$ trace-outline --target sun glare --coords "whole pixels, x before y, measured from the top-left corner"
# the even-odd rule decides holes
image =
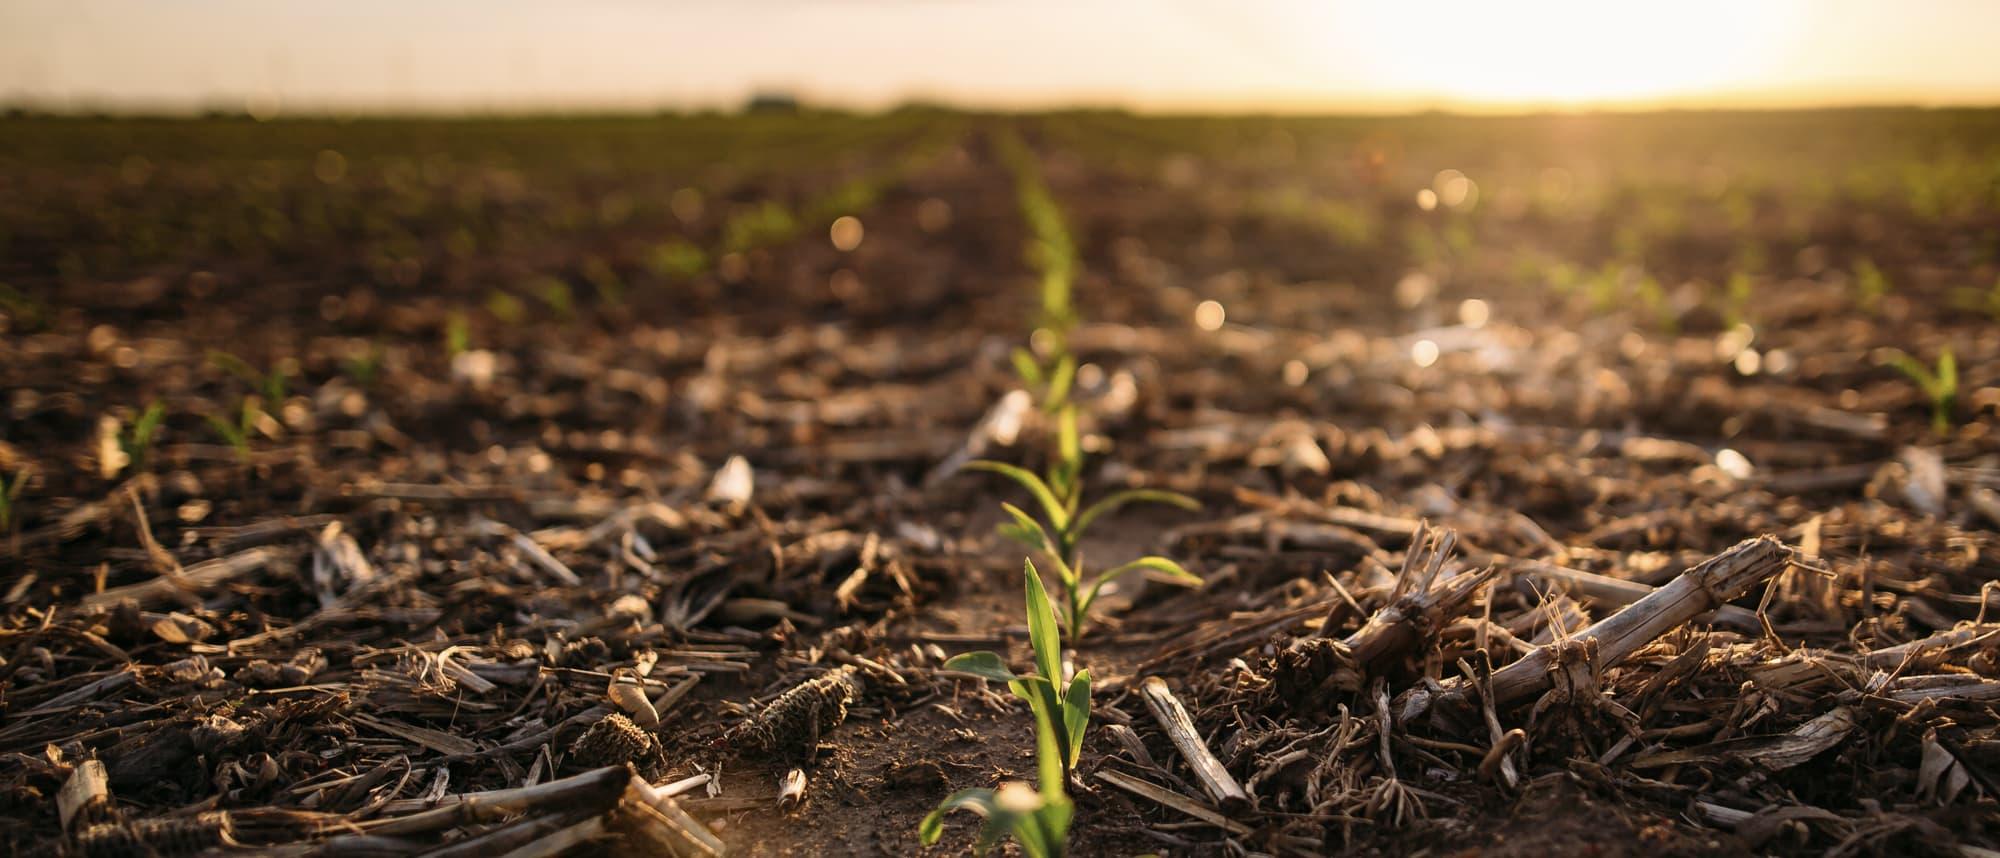
[[[1634,102],[1707,93],[1729,87],[1754,86],[1771,64],[1797,17],[1796,5],[1788,2],[1690,2],[1674,4],[1630,4],[1561,0],[1539,0],[1521,3],[1442,3],[1370,4],[1366,29],[1383,35],[1370,46],[1380,53],[1371,59],[1381,78],[1425,94],[1478,103],[1559,105]]]

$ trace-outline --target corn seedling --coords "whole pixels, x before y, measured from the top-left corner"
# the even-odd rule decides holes
[[[586,261],[583,267],[583,277],[594,289],[601,304],[610,307],[622,307],[625,300],[625,284],[610,265],[601,259],[593,257]]]
[[[518,327],[527,320],[527,307],[521,299],[507,292],[496,290],[489,294],[485,305],[488,312],[503,324],[509,327]]]
[[[1624,270],[1614,262],[1607,262],[1600,270],[1593,274],[1585,274],[1582,282],[1583,288],[1595,312],[1604,313],[1614,312],[1625,302],[1621,287],[1624,282]]]
[[[791,241],[809,226],[824,227],[843,215],[858,214],[874,206],[889,188],[916,172],[944,150],[945,136],[913,144],[896,165],[847,181],[832,190],[803,201],[794,209],[772,199],[737,210],[723,222],[717,256],[746,252]],[[700,249],[676,239],[654,250],[651,265],[661,276],[686,277],[701,272],[708,262]]]
[[[1028,702],[1035,721],[1039,790],[1020,782],[1005,783],[998,789],[976,788],[959,791],[948,797],[920,823],[919,834],[924,845],[934,844],[941,837],[944,816],[953,810],[969,810],[984,818],[974,849],[982,855],[1009,834],[1031,858],[1058,858],[1065,854],[1067,832],[1074,810],[1063,786],[1079,757],[1090,714],[1090,679],[1088,670],[1079,671],[1065,686],[1061,679],[1061,641],[1053,610],[1031,560],[1024,564],[1026,607],[1036,673],[1015,675],[998,655],[988,650],[963,654],[948,661],[944,667],[1007,683],[1011,691]]]
[[[165,414],[165,405],[156,399],[119,437],[120,446],[126,457],[128,465],[135,472],[145,470],[157,433]]]
[[[1751,322],[1750,306],[1754,298],[1754,280],[1746,271],[1737,271],[1732,274],[1725,288],[1723,315],[1726,325],[1733,327]]]
[[[1049,364],[1038,364],[1033,354],[1019,350],[1014,357],[1017,371],[1030,364],[1038,365],[1037,373],[1023,372],[1023,379],[1033,387],[1043,386],[1043,379],[1053,383],[1061,362],[1069,358],[1066,339],[1078,320],[1073,307],[1072,293],[1077,264],[1077,251],[1060,209],[1042,179],[1035,156],[1015,133],[1007,132],[995,139],[1000,156],[1014,177],[1018,203],[1029,230],[1030,242],[1027,251],[1030,263],[1040,272],[1041,316],[1037,325],[1052,336]],[[1054,409],[1051,398],[1044,398],[1044,407]],[[1072,358],[1070,372],[1075,371]]]
[[[568,283],[558,278],[545,276],[536,279],[529,285],[535,295],[560,319],[567,321],[572,320],[577,316],[573,292]]]
[[[686,240],[676,238],[654,247],[648,258],[648,267],[657,275],[665,279],[682,280],[691,278],[703,272],[708,266],[707,256],[701,248]]]
[[[1198,586],[1201,580],[1170,559],[1151,555],[1116,567],[1086,582],[1078,544],[1090,524],[1104,514],[1131,503],[1163,503],[1189,509],[1198,508],[1196,501],[1178,493],[1154,490],[1120,491],[1083,508],[1081,486],[1084,461],[1078,434],[1076,408],[1068,399],[1078,364],[1068,349],[1068,334],[1078,320],[1070,296],[1077,254],[1061,213],[1042,180],[1035,156],[1011,131],[996,140],[1002,157],[1015,178],[1019,203],[1034,242],[1032,260],[1042,272],[1042,316],[1036,336],[1048,335],[1048,363],[1043,363],[1028,349],[1015,349],[1011,358],[1026,387],[1038,394],[1044,411],[1055,416],[1055,447],[1045,479],[1021,467],[989,460],[972,461],[967,467],[998,473],[1018,482],[1035,497],[1044,514],[1042,523],[1012,504],[1002,504],[1014,522],[1002,526],[1001,533],[1047,555],[1052,561],[1063,589],[1066,626],[1072,636],[1082,636],[1090,607],[1106,584],[1124,572],[1150,568],[1180,582]]]
[[[1870,260],[1865,258],[1858,261],[1853,267],[1853,275],[1858,298],[1862,308],[1871,312],[1875,311],[1892,287],[1883,272]]]
[[[1000,527],[1001,534],[1046,555],[1052,562],[1064,595],[1065,624],[1072,636],[1081,636],[1091,607],[1105,585],[1128,571],[1149,570],[1165,575],[1169,580],[1189,586],[1200,586],[1202,580],[1165,556],[1146,556],[1106,570],[1086,580],[1080,543],[1088,528],[1106,514],[1135,503],[1155,503],[1198,510],[1198,501],[1180,493],[1151,489],[1132,489],[1115,492],[1085,506],[1082,502],[1081,481],[1082,458],[1077,439],[1074,409],[1065,408],[1059,417],[1059,454],[1045,479],[1022,467],[988,460],[975,460],[966,467],[1007,476],[1028,490],[1042,513],[1041,521],[1013,504],[1002,504],[1012,521]]]
[[[920,841],[927,846],[935,844],[942,837],[944,816],[955,809],[973,811],[984,819],[974,845],[974,854],[983,856],[1010,834],[1028,858],[1059,858],[1066,854],[1067,832],[1075,809],[1061,784],[1060,775],[1051,781],[1047,764],[1043,763],[1042,788],[1038,790],[1021,781],[1010,781],[997,789],[975,788],[962,790],[948,797],[919,824]],[[1038,733],[1038,752],[1045,761],[1050,754],[1046,730]]]
[[[887,187],[889,178],[886,174],[866,177],[848,182],[832,192],[812,200],[805,208],[802,220],[810,224],[828,224],[841,215],[864,211],[874,205]]]
[[[372,387],[378,375],[384,355],[384,349],[380,343],[370,343],[368,347],[344,359],[342,363],[343,372],[359,386],[363,388]]]
[[[448,356],[453,357],[470,350],[470,333],[469,322],[464,312],[455,310],[447,320],[444,335],[444,344]]]
[[[48,310],[42,303],[4,283],[0,283],[0,314],[4,314],[9,320],[8,326],[17,331],[34,331],[44,327],[48,319]]]
[[[1073,356],[1067,353],[1061,354],[1045,366],[1039,362],[1031,351],[1025,348],[1015,348],[1011,355],[1014,368],[1023,383],[1042,405],[1045,411],[1053,412],[1065,406],[1074,381],[1077,365]]]
[[[1635,296],[1643,307],[1653,318],[1657,327],[1664,332],[1673,333],[1678,329],[1679,321],[1663,285],[1650,273],[1641,273],[1633,286]]]
[[[1889,363],[1912,380],[1930,401],[1934,432],[1940,436],[1947,436],[1951,431],[1953,414],[1958,393],[1958,378],[1955,357],[1951,349],[1947,347],[1940,352],[1934,369],[1900,350],[1892,351],[1888,359]]]
[[[250,453],[250,442],[257,423],[264,414],[257,396],[244,396],[239,407],[237,419],[233,421],[221,414],[211,413],[204,415],[204,419],[228,445],[234,449],[239,459],[247,461]]]
[[[775,201],[767,201],[734,214],[723,224],[722,248],[724,253],[742,252],[781,243],[796,234],[799,228],[798,222],[789,210]]]
[[[25,487],[31,475],[26,469],[17,472],[11,479],[0,473],[0,532],[12,531],[18,498]]]
[[[1069,334],[1078,321],[1071,295],[1076,266],[1076,251],[1060,209],[1042,181],[1034,153],[1010,130],[995,138],[1001,158],[1014,177],[1019,205],[1030,232],[1029,261],[1041,274],[1040,290],[1041,312],[1030,341],[1035,348],[1015,348],[1009,357],[1024,387],[1034,395],[1045,413],[1057,414],[1069,408],[1068,401],[1078,364],[1068,347]],[[1063,417],[1073,424],[1073,413]]]
[[[289,372],[282,361],[267,372],[261,372],[239,357],[223,351],[210,351],[210,363],[226,370],[259,391],[262,399],[257,394],[247,395],[241,399],[233,421],[226,415],[211,413],[203,417],[223,440],[236,451],[238,458],[247,461],[250,451],[250,443],[259,422],[266,417],[264,403],[282,403],[289,391]]]
[[[212,349],[209,353],[210,364],[229,372],[261,392],[268,402],[282,403],[288,394],[289,373],[282,362],[273,366],[269,372],[261,372],[246,361],[230,353]]]

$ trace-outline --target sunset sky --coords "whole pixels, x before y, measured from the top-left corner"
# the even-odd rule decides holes
[[[1730,2],[1357,2],[1353,0],[1007,0],[735,0],[707,4],[672,0],[344,0],[333,4],[250,0],[0,0],[0,101],[54,108],[180,109],[279,105],[291,111],[584,109],[734,106],[755,89],[784,89],[820,102],[870,108],[917,98],[988,107],[1119,104],[1138,108],[1329,111],[1480,110],[1660,106],[1794,106],[1861,103],[2000,104],[2000,3],[1983,0],[1734,0]]]

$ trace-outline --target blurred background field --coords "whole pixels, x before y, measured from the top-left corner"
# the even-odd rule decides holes
[[[2000,709],[2000,108],[2000,70],[1976,52],[2000,14],[1980,4],[1701,4],[1664,11],[1557,2],[1522,5],[778,3],[734,7],[357,5],[323,20],[231,1],[165,7],[105,1],[0,12],[0,342],[0,845],[70,854],[224,854],[238,844],[289,854],[609,854],[644,843],[686,854],[919,854],[918,821],[951,791],[1035,777],[1036,743],[1022,706],[945,661],[974,648],[1029,664],[1020,550],[994,535],[1021,491],[964,469],[976,455],[1073,478],[1080,492],[1183,492],[1201,508],[1127,510],[1078,539],[1090,558],[1170,558],[1115,580],[1096,614],[1064,618],[1067,665],[1097,678],[1071,791],[1073,854],[1499,853],[1988,855],[1999,843]],[[1707,602],[1623,649],[1601,625],[1662,592]],[[1761,577],[1735,590],[1686,577],[1741,561]],[[1506,675],[1533,692],[1451,714]],[[954,817],[939,855],[969,851],[972,827]],[[1178,734],[1147,678],[1186,704]]]

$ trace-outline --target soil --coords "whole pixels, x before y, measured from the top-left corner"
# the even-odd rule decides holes
[[[90,758],[109,770],[108,826],[229,810],[238,842],[272,849],[351,834],[449,796],[577,774],[573,742],[610,709],[606,685],[624,679],[660,702],[654,784],[714,775],[678,799],[737,855],[921,854],[916,823],[951,791],[1035,776],[1031,722],[1011,695],[940,669],[946,656],[988,647],[1028,664],[1018,548],[993,533],[1019,489],[989,475],[938,471],[1017,381],[1008,359],[1039,319],[1033,259],[996,134],[1024,135],[1079,245],[1077,354],[1091,494],[1137,485],[1190,493],[1203,509],[1131,508],[1089,535],[1085,558],[1168,555],[1208,580],[1199,591],[1129,578],[1070,656],[1096,676],[1093,728],[1073,783],[1072,855],[1957,853],[2000,846],[2000,659],[1987,602],[2000,567],[2000,334],[2000,198],[1991,193],[2000,115],[1892,112],[1501,118],[1142,120],[1108,114],[326,123],[19,118],[0,121],[1,476],[21,480],[0,560],[0,839],[11,853],[84,848],[60,823],[53,797]],[[1568,694],[1539,690],[1468,728],[1403,704],[1581,635],[1625,602],[1529,583],[1548,565],[1662,587],[1693,565],[1768,533],[1797,551],[1783,571],[1728,599],[1739,620],[1703,611]],[[1442,581],[1495,568],[1495,578],[1384,661],[1350,670],[1348,645],[1393,598],[1418,520],[1455,533]],[[1136,691],[1144,676],[1164,677],[1216,755],[1256,799],[1234,834],[1107,783],[1107,770],[1209,800]],[[864,686],[831,723],[753,750],[732,730],[791,688],[844,664]],[[1887,350],[1956,361],[1957,393],[1942,415]],[[813,216],[753,247],[728,249],[729,224],[768,202]],[[835,248],[817,202],[862,184],[859,246]],[[1780,760],[1777,744],[1843,707],[1841,740]],[[490,819],[375,845],[410,854],[500,828]],[[1867,654],[1957,629],[1971,635],[1884,667]],[[1020,441],[987,455],[1040,468],[1042,426],[1032,415]],[[1316,639],[1334,653],[1298,685],[1283,658]],[[671,272],[657,260],[669,238],[707,250],[696,269]],[[796,766],[809,777],[803,806],[778,810],[779,777]],[[165,416],[149,447],[118,447],[154,401]],[[1522,729],[1498,781],[1480,765],[1502,731]],[[968,853],[975,824],[961,814],[935,854]],[[720,487],[737,455],[755,475],[747,501]],[[1377,694],[1402,715],[1382,739]],[[1127,725],[1151,761],[1110,734]]]

